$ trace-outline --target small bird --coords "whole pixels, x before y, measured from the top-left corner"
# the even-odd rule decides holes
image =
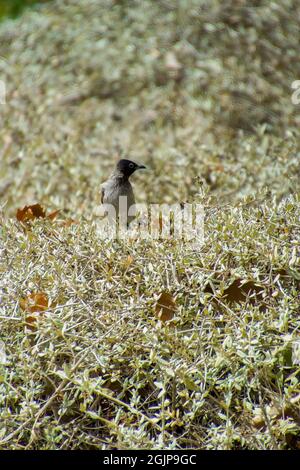
[[[128,215],[128,211],[135,203],[135,199],[132,186],[128,178],[137,170],[147,168],[143,165],[140,165],[132,161],[125,159],[121,159],[117,164],[115,169],[110,178],[101,185],[101,204],[109,204],[113,206],[116,212],[117,217],[122,215],[122,217],[128,227],[130,223],[135,217],[134,215]],[[120,196],[126,197],[126,213],[122,213],[122,207],[120,205]]]

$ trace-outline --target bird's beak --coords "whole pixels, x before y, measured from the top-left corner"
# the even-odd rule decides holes
[[[146,169],[146,166],[142,165],[138,165],[138,168],[136,169]]]

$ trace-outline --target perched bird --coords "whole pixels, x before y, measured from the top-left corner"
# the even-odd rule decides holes
[[[117,164],[115,169],[110,178],[101,185],[101,204],[109,204],[114,207],[116,216],[122,217],[122,219],[128,227],[131,221],[135,218],[134,215],[128,215],[128,211],[135,203],[135,199],[132,186],[128,178],[137,170],[147,168],[143,165],[139,165],[132,161],[125,159],[121,159]],[[122,200],[125,195],[126,203],[125,207],[121,204],[123,204]],[[115,220],[108,211],[108,214],[112,220]]]

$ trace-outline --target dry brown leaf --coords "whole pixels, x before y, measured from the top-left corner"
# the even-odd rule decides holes
[[[227,302],[231,303],[238,302],[236,303],[245,302],[247,298],[254,295],[256,299],[261,301],[263,298],[262,294],[263,288],[257,285],[252,281],[248,281],[244,283],[242,279],[235,279],[228,288],[225,289],[223,295]]]
[[[32,330],[36,328],[36,323],[42,313],[43,314],[49,307],[49,301],[48,297],[45,293],[39,292],[30,294],[25,298],[20,299],[19,303],[21,308],[25,311],[25,320],[28,327]]]
[[[61,211],[60,209],[57,210],[52,212],[48,215],[47,216],[48,219],[53,220],[54,220]]]
[[[45,218],[46,216],[46,212],[44,208],[39,204],[33,204],[35,205],[26,206],[22,209],[18,209],[16,215],[17,220],[18,220],[22,223],[27,223],[37,218]]]
[[[46,210],[39,204],[33,204],[35,205],[26,206],[22,209],[18,209],[16,215],[17,220],[21,222],[22,223],[27,224],[31,221],[37,218],[46,218],[50,220],[54,220],[61,211],[60,209],[54,211],[47,215],[46,214]]]
[[[20,300],[20,305],[22,309],[26,311],[31,313],[45,311],[49,307],[49,303],[48,298],[46,294],[41,292],[37,292],[39,293],[33,293],[28,295],[27,297]]]
[[[170,293],[166,291],[165,291],[160,294],[160,295],[156,303],[155,308],[155,313],[156,315],[159,319],[160,320],[164,322],[171,320],[174,316],[177,308],[176,303],[174,299]]]

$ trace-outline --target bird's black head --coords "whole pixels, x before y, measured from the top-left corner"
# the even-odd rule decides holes
[[[116,168],[119,173],[128,178],[131,175],[137,170],[139,169],[143,169],[147,168],[143,165],[139,165],[132,161],[125,159],[121,159],[117,164]]]

